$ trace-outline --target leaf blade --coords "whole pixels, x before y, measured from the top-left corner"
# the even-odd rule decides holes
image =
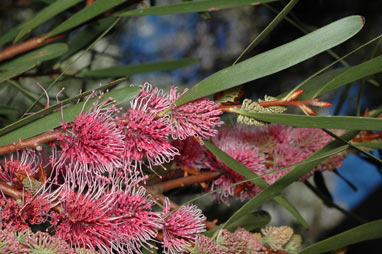
[[[350,16],[336,21],[312,32],[293,41],[268,51],[262,53],[235,65],[219,71],[201,81],[193,87],[186,93],[176,101],[177,106],[181,105],[190,101],[216,93],[242,84],[259,78],[264,77],[285,69],[314,56],[345,41],[353,36],[360,31],[364,24],[363,18],[359,16]]]
[[[190,2],[185,2],[172,4],[168,5],[156,6],[142,9],[138,9],[130,10],[126,12],[121,12],[114,14],[117,16],[126,16],[133,17],[151,15],[162,15],[181,14],[198,12],[211,11],[244,6],[252,4],[266,3],[275,1],[277,0],[234,0],[236,1],[228,0],[200,0],[202,1]]]

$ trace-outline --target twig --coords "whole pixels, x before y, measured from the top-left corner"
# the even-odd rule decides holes
[[[15,152],[15,151],[27,148],[35,148],[44,143],[51,141],[56,140],[59,135],[63,134],[63,132],[61,131],[51,131],[45,133],[38,136],[23,140],[20,139],[19,141],[12,144],[4,145],[5,146],[0,146],[0,155],[3,155],[9,153]]]
[[[41,39],[47,35],[48,34],[44,34],[31,39],[21,43],[14,45],[11,46],[1,51],[0,52],[0,62],[13,57],[20,54],[30,50],[44,45],[59,39],[65,36],[66,33],[63,33],[43,40]]]
[[[215,179],[221,175],[222,173],[220,172],[212,171],[210,172],[201,173],[199,174],[180,178],[156,184],[151,186],[149,186],[145,187],[151,191],[149,192],[162,193],[175,188],[182,187],[186,185],[194,184],[195,183],[199,183]]]

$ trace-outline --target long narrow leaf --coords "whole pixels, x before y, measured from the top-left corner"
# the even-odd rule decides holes
[[[99,69],[83,72],[78,75],[81,77],[88,77],[97,78],[104,77],[115,78],[134,75],[134,74],[138,74],[159,71],[165,71],[180,68],[187,66],[192,65],[199,63],[200,59],[178,59],[180,60],[161,61],[134,65],[124,66],[114,66],[109,68]]]
[[[73,15],[71,17],[55,28],[43,39],[45,39],[64,32],[82,24],[87,21],[121,4],[127,0],[97,0],[90,5],[79,11]]]
[[[311,245],[305,248],[298,253],[302,254],[315,254],[324,253],[329,251],[334,250],[356,243],[368,240],[382,238],[382,220],[376,220],[362,225],[349,230],[329,238],[319,242]]]
[[[82,0],[67,0],[63,1],[56,1],[50,5],[43,9],[35,15],[34,16],[34,17],[23,24],[22,25],[22,29],[18,34],[15,39],[15,43],[19,40],[26,34],[39,25],[50,19],[60,13],[80,2]]]
[[[365,117],[343,116],[312,116],[289,114],[279,114],[257,113],[253,113],[238,110],[234,112],[250,117],[252,117],[258,120],[286,125],[309,128],[320,128],[335,129],[358,130],[377,130],[382,131],[382,119],[378,118]]]
[[[300,38],[271,50],[267,51],[235,65],[224,69],[212,75],[201,81],[190,89],[190,90],[177,100],[176,104],[180,105],[196,99],[210,95],[242,84],[252,80],[267,76],[274,73],[285,69],[314,56],[347,40],[360,31],[364,24],[363,18],[359,16],[350,16],[334,22]]]
[[[114,15],[121,16],[128,16],[132,17],[137,16],[158,15],[181,14],[199,12],[220,10],[223,9],[239,7],[254,4],[266,3],[275,1],[277,0],[234,0],[236,1],[228,0],[203,0],[199,1],[185,2],[166,5],[158,6],[141,9],[129,10],[131,11],[117,13]]]

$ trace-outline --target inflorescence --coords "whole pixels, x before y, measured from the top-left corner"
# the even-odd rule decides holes
[[[139,94],[131,100],[129,109],[125,111],[115,106],[115,101],[111,98],[104,100],[99,95],[91,105],[88,97],[81,112],[72,122],[62,121],[54,141],[49,142],[42,150],[24,149],[8,155],[1,161],[0,184],[2,194],[0,200],[0,253],[28,253],[39,250],[54,253],[142,253],[142,249],[151,250],[162,246],[164,253],[238,253],[265,253],[269,250],[288,249],[300,245],[300,238],[287,228],[266,228],[258,236],[238,228],[234,233],[224,230],[220,231],[218,238],[213,240],[200,234],[206,230],[204,215],[199,208],[191,204],[171,210],[169,200],[165,199],[161,210],[156,208],[157,204],[145,188],[147,175],[154,172],[161,179],[161,170],[170,168],[169,164],[195,174],[207,171],[215,171],[220,173],[217,178],[204,184],[207,190],[216,191],[215,198],[227,204],[234,197],[243,200],[261,193],[261,188],[249,181],[234,185],[245,178],[218,159],[204,147],[203,139],[207,139],[223,151],[271,184],[293,169],[293,165],[302,161],[329,143],[333,138],[320,129],[295,128],[272,124],[259,127],[240,125],[224,126],[220,117],[226,106],[215,103],[206,97],[177,106],[175,101],[187,91],[179,92],[177,87],[172,86],[169,94],[147,83],[142,86]],[[341,166],[346,153],[341,153],[330,157],[301,179],[306,179],[315,171],[333,170]],[[37,224],[47,232],[31,233]]]

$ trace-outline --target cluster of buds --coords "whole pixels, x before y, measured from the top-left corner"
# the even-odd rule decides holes
[[[302,241],[301,235],[295,234],[292,228],[285,226],[278,227],[272,226],[268,226],[268,227],[261,229],[261,233],[251,233],[240,227],[236,229],[234,233],[224,229],[219,231],[215,238],[215,239],[210,238],[203,235],[198,235],[195,246],[190,252],[194,254],[245,254],[249,253],[254,254],[271,254],[282,253],[295,254],[299,252]]]

